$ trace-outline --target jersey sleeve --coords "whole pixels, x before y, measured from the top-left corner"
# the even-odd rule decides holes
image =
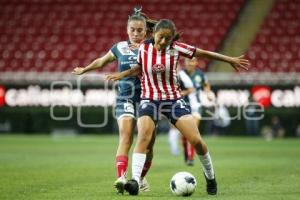
[[[173,48],[179,52],[179,55],[189,58],[192,58],[193,57],[196,50],[196,47],[183,43],[178,42],[174,42],[172,45]]]
[[[118,57],[118,53],[117,44],[114,44],[111,48],[110,50],[113,55],[117,58]]]
[[[179,74],[179,78],[181,81],[185,89],[186,88],[193,88],[193,83],[191,79],[184,71],[180,71]]]
[[[203,84],[208,84],[208,79],[204,72],[200,70],[199,70],[201,78],[203,81],[202,80]]]

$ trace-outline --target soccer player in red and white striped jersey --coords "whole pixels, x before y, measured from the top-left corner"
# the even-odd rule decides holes
[[[210,155],[206,144],[201,136],[197,126],[191,114],[191,110],[190,106],[186,104],[180,95],[180,90],[177,81],[177,65],[179,56],[213,59],[230,63],[235,70],[243,69],[248,70],[249,61],[243,58],[243,56],[237,57],[231,57],[208,51],[203,50],[186,44],[173,41],[177,31],[172,21],[164,19],[159,21],[155,26],[154,31],[154,39],[145,41],[139,48],[138,59],[138,66],[123,72],[107,76],[107,80],[119,80],[125,77],[137,75],[141,73],[141,83],[142,87],[141,102],[139,109],[138,128],[138,135],[137,140],[132,158],[132,179],[125,184],[124,188],[131,195],[137,195],[139,192],[139,182],[146,158],[147,146],[149,145],[155,125],[161,114],[165,115],[171,122],[194,147],[201,162],[207,184],[207,193],[211,195],[217,194],[217,185]]]
[[[154,40],[149,40],[140,46],[139,50],[138,63],[142,65],[143,76],[142,77],[142,92],[141,99],[160,100],[173,100],[181,98],[177,77],[177,66],[178,60],[180,55],[191,58],[195,52],[196,48],[179,42],[174,42],[169,46],[166,49],[158,50],[154,47]]]

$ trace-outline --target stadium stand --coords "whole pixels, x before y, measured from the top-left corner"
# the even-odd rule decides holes
[[[249,71],[256,72],[300,72],[300,1],[288,0],[278,0],[274,3],[273,7],[265,20],[261,28],[247,53],[247,58],[251,59],[252,66]]]
[[[76,66],[82,66],[87,64],[97,57],[104,54],[115,42],[126,39],[126,24],[128,15],[137,3],[137,1],[126,2],[121,0],[45,0],[41,1],[35,0],[1,0],[0,5],[1,9],[0,34],[0,53],[1,57],[0,64],[0,72],[68,72]],[[208,50],[216,51],[224,39],[238,15],[245,0],[206,0],[202,1],[194,0],[154,0],[138,2],[143,6],[143,11],[154,19],[167,18],[173,19],[179,31],[183,31],[182,40]],[[249,53],[250,58],[254,56],[258,57],[258,52],[261,47],[262,36],[259,37]],[[104,68],[105,71],[116,71],[116,64],[112,64]],[[287,54],[286,62],[295,61],[294,54]],[[266,34],[272,21],[265,25],[263,34]],[[293,14],[287,14],[285,20],[293,18]],[[287,7],[282,4],[278,6],[279,12],[282,6]],[[277,19],[275,13],[271,19]],[[278,39],[282,33],[278,30]],[[289,34],[296,33],[294,29]],[[292,48],[299,47],[299,40],[297,45]],[[288,45],[280,48],[286,49]],[[289,42],[295,41],[288,38]],[[265,54],[261,54],[263,59]]]

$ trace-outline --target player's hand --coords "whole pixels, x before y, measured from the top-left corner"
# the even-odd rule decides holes
[[[248,68],[250,65],[250,64],[249,60],[245,59],[244,60],[244,55],[237,57],[233,57],[231,63],[230,63],[234,69],[238,72],[242,70],[248,70]]]
[[[85,73],[84,68],[85,67],[77,67],[73,69],[72,74],[80,75],[84,73]]]
[[[110,74],[106,75],[105,79],[109,81],[117,81],[122,79],[123,78],[121,74],[122,73],[113,73],[115,74]]]

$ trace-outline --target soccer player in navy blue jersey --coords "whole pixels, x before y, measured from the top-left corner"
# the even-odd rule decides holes
[[[107,80],[119,80],[125,77],[134,76],[141,74],[142,98],[139,108],[139,117],[137,122],[138,128],[138,135],[137,140],[132,157],[132,178],[124,185],[124,189],[131,195],[138,195],[139,191],[139,183],[146,158],[147,148],[151,140],[153,131],[157,122],[162,114],[166,116],[171,122],[187,139],[194,147],[201,162],[207,185],[207,193],[213,195],[217,195],[217,184],[211,158],[206,144],[201,136],[197,126],[191,114],[191,107],[185,103],[181,96],[177,78],[177,67],[179,56],[183,56],[189,58],[195,57],[200,58],[214,59],[230,63],[232,67],[237,70],[244,69],[248,69],[249,61],[243,58],[243,56],[237,57],[231,57],[197,48],[174,40],[176,32],[176,28],[173,22],[164,18],[156,24],[154,30],[154,38],[146,41],[141,44],[139,48],[138,59],[138,65],[131,69],[118,73],[112,74],[107,76]]]
[[[125,77],[119,81],[118,88],[118,95],[115,108],[119,131],[119,142],[116,157],[117,179],[114,184],[118,192],[123,194],[124,188],[122,187],[126,181],[126,177],[128,164],[128,153],[132,144],[133,138],[133,133],[135,126],[136,111],[140,98],[141,92],[140,81],[138,77]],[[130,16],[129,17],[127,25],[127,32],[129,39],[126,41],[122,41],[117,43],[103,56],[95,60],[85,67],[75,67],[72,74],[80,75],[93,70],[100,69],[109,63],[114,61],[118,61],[118,71],[121,72],[130,69],[137,64],[138,46],[147,36],[151,31],[149,31],[155,22],[156,21],[150,19],[140,10],[135,10],[135,14]],[[149,191],[149,185],[144,177],[150,168],[153,156],[152,148],[155,140],[155,135],[154,133],[147,149],[147,159],[144,165],[140,183],[140,191]]]

